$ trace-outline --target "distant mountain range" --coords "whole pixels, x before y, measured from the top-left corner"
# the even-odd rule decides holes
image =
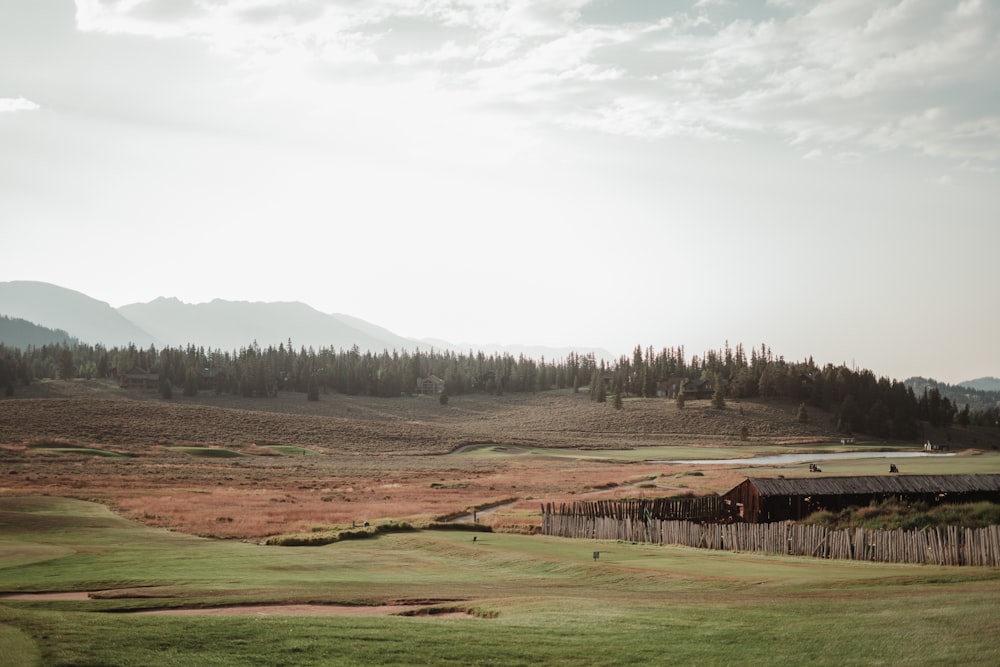
[[[30,281],[0,282],[0,316],[38,326],[32,334],[20,324],[17,335],[11,326],[0,327],[0,343],[13,347],[37,346],[54,342],[50,333],[55,330],[69,339],[112,347],[133,344],[144,349],[150,345],[180,347],[192,344],[209,349],[237,350],[255,343],[263,347],[291,342],[295,349],[302,347],[346,349],[356,346],[363,351],[434,349],[464,352],[473,350],[551,359],[563,358],[571,352],[594,353],[597,358],[611,359],[612,355],[605,350],[560,348],[524,345],[506,346],[465,343],[455,344],[440,340],[419,340],[402,337],[382,327],[345,314],[325,314],[301,302],[247,302],[216,299],[208,303],[186,304],[177,299],[161,297],[146,303],[129,304],[118,309],[79,292],[47,283]]]

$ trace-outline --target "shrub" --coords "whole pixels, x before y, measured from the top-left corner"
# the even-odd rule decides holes
[[[463,522],[447,522],[435,521],[427,524],[426,528],[430,530],[447,530],[458,531],[481,532],[493,532],[493,528],[488,525]]]

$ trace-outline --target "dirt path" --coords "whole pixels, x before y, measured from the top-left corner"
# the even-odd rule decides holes
[[[513,500],[507,500],[492,504],[486,505],[469,513],[450,518],[445,522],[452,523],[478,523],[478,519],[489,515],[501,509],[515,505],[520,500],[517,499]]]

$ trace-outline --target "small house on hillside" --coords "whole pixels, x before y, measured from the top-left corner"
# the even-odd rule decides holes
[[[692,380],[682,377],[671,377],[666,380],[657,382],[657,396],[671,398],[675,398],[680,392],[682,387],[686,398],[691,399],[697,399],[710,398],[713,394],[715,389],[712,381],[708,379],[696,379]]]
[[[899,475],[877,476],[788,478],[749,478],[723,495],[723,506],[730,519],[738,522],[761,523],[801,519],[818,510],[839,511],[849,507],[866,506],[873,502],[896,499],[911,503],[924,502],[928,504],[989,501],[1000,502],[1000,474],[977,475]]]
[[[694,397],[701,399],[707,398],[711,398],[715,390],[715,386],[713,381],[706,378],[691,381],[690,386],[691,386],[690,391],[694,393]],[[689,392],[689,388],[686,388],[685,392]]]
[[[443,392],[445,388],[445,381],[433,374],[425,378],[417,378],[416,385],[416,389],[418,393],[427,394],[439,394]]]
[[[199,370],[199,389],[208,389],[216,387],[224,380],[225,376],[220,369],[212,367],[206,367]],[[281,371],[279,375],[283,383],[286,381],[287,372]]]
[[[121,376],[120,381],[120,386],[124,388],[157,388],[159,381],[159,373],[151,373],[144,369],[138,368],[134,368]]]

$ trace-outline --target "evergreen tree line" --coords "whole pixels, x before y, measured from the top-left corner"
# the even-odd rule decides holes
[[[909,440],[923,437],[922,422],[938,428],[954,425],[1000,426],[1000,409],[997,405],[981,410],[971,410],[967,404],[961,410],[934,386],[917,395],[902,382],[876,376],[869,370],[830,364],[820,367],[811,359],[790,363],[764,345],[747,353],[742,343],[733,348],[727,342],[722,350],[713,350],[687,360],[683,347],[656,350],[637,346],[631,356],[622,355],[611,369],[596,371],[591,379],[591,398],[602,402],[609,395],[652,397],[668,395],[661,384],[669,378],[712,381],[714,389],[711,401],[717,407],[724,407],[726,398],[791,400],[832,413],[835,427],[843,433],[866,433],[876,437]],[[681,407],[686,399],[682,391],[670,397]]]
[[[293,348],[290,342],[262,348],[256,343],[236,351],[208,350],[190,345],[185,348],[139,348],[131,346],[119,348],[85,345],[44,345],[23,350],[0,345],[0,386],[9,387],[11,392],[16,384],[28,384],[35,379],[114,378],[121,380],[137,371],[159,375],[159,382],[190,394],[202,390],[262,398],[276,396],[278,391],[329,393],[393,397],[418,391],[418,380],[433,375],[444,380],[446,394],[457,395],[474,391],[495,394],[506,392],[530,392],[567,388],[586,382],[597,363],[592,354],[582,355],[574,353],[556,362],[509,355],[442,351],[362,352],[357,347],[347,350]]]
[[[535,360],[521,355],[425,351],[361,352],[357,347],[347,350],[294,348],[291,341],[276,347],[253,344],[235,351],[207,350],[200,346],[149,348],[54,344],[22,349],[0,345],[0,384],[10,396],[17,384],[28,384],[35,379],[119,378],[137,370],[158,374],[161,392],[167,397],[178,387],[188,396],[204,390],[258,398],[275,397],[279,391],[299,392],[316,401],[321,393],[391,397],[418,392],[418,380],[434,375],[444,380],[445,395],[453,396],[473,392],[494,394],[588,387],[593,400],[603,402],[612,395],[615,408],[622,408],[621,397],[653,397],[665,395],[662,384],[671,379],[710,380],[714,383],[713,406],[725,408],[725,399],[789,400],[831,412],[836,428],[845,433],[867,433],[874,437],[910,440],[922,437],[922,422],[941,428],[951,424],[1000,427],[1000,407],[972,411],[967,404],[961,410],[933,386],[917,395],[902,382],[876,376],[870,371],[831,365],[817,366],[812,359],[790,363],[764,345],[747,352],[741,344],[687,358],[683,347],[636,349],[611,364],[575,352],[558,361]]]

